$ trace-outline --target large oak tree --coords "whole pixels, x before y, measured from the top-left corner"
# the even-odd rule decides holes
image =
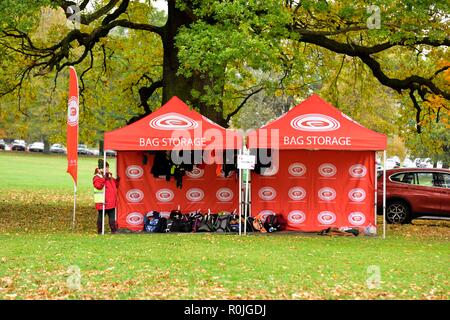
[[[141,74],[138,89],[143,116],[152,112],[149,101],[159,91],[163,103],[175,94],[208,117],[224,126],[228,126],[232,116],[238,113],[250,97],[264,90],[275,94],[278,89],[293,95],[307,72],[313,78],[315,72],[311,62],[329,52],[329,58],[344,62],[346,58],[356,59],[371,71],[374,80],[407,98],[419,133],[424,115],[440,113],[442,117],[433,117],[438,121],[448,112],[450,96],[448,79],[449,9],[447,2],[402,0],[373,0],[370,7],[365,1],[334,1],[222,0],[167,0],[167,19],[164,24],[155,24],[145,15],[132,15],[131,11],[138,7],[151,11],[151,1],[143,2],[124,0],[97,1],[31,0],[19,1],[5,0],[0,3],[0,49],[5,57],[12,53],[24,56],[17,74],[9,75],[0,86],[0,95],[19,91],[30,75],[46,75],[53,72],[59,73],[72,64],[83,66],[82,76],[91,71],[96,52],[104,50],[103,40],[109,37],[119,28],[154,34],[160,38],[162,46],[162,64],[154,74]],[[40,13],[39,9],[45,7],[61,8],[69,20],[79,20],[81,26],[54,37],[52,43],[38,38],[34,32]],[[403,62],[415,59],[426,60],[427,68],[418,68]],[[106,65],[110,61],[105,53],[98,63]],[[81,12],[71,10],[76,4]]]

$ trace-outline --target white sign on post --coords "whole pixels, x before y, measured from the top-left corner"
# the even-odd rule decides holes
[[[237,165],[238,169],[248,169],[253,170],[255,166],[256,160],[256,159],[255,155],[238,155],[238,163]]]

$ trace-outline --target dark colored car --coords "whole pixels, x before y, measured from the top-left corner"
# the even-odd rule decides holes
[[[414,218],[425,217],[443,217],[450,218],[450,170],[446,169],[410,168],[395,169],[386,170],[386,219],[388,223],[395,223],[399,224],[410,223]],[[378,213],[382,214],[383,177],[379,171],[378,178],[378,195],[377,199]]]

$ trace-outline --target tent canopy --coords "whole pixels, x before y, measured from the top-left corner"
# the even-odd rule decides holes
[[[222,149],[240,149],[242,145],[242,138],[234,131],[228,130],[213,122],[194,110],[192,110],[182,101],[177,97],[174,96],[163,106],[149,115],[140,120],[125,127],[105,133],[105,142],[104,146],[105,150],[168,150],[181,149],[185,150]]]
[[[248,136],[248,148],[258,148],[287,149],[356,150],[364,150],[368,151],[385,150],[387,141],[386,135],[375,132],[362,126],[333,106],[322,99],[318,95],[314,94],[313,95],[278,118],[270,122],[259,129],[251,132]]]

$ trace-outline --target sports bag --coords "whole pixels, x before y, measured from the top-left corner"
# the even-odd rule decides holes
[[[232,216],[228,214],[224,214],[222,215],[218,215],[217,219],[214,225],[214,228],[216,232],[229,232],[230,230],[229,222],[231,217]]]
[[[268,232],[272,232],[279,231],[281,228],[281,226],[278,220],[278,219],[277,215],[268,215],[264,223],[264,227]]]

